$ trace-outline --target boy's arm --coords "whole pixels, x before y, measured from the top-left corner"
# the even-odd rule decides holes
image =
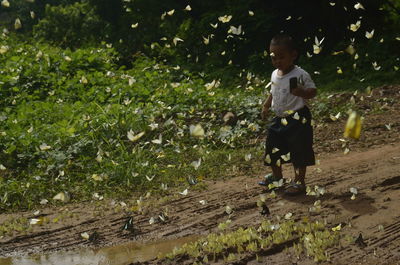
[[[305,99],[310,99],[315,97],[317,93],[317,92],[316,88],[307,88],[299,86],[291,90],[291,92],[293,95],[301,97]]]
[[[271,93],[265,101],[264,101],[261,114],[262,119],[265,120],[267,118],[268,112],[271,106],[272,102],[272,96]]]

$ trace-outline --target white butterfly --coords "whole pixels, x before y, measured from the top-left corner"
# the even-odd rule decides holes
[[[215,30],[218,26],[218,23],[212,24],[210,22],[211,28],[212,26]]]
[[[354,6],[354,7],[356,10],[361,9],[365,10],[365,9],[361,3],[357,2]]]
[[[133,28],[133,29],[138,27],[139,23],[138,22],[134,24],[131,24],[131,28]]]
[[[46,143],[42,143],[39,147],[41,151],[45,151],[51,149],[51,146],[47,145]]]
[[[235,27],[231,25],[229,31],[228,29],[228,34],[230,34],[239,35],[243,33],[242,30],[242,26],[240,25],[237,27]]]
[[[146,132],[140,132],[139,134],[135,135],[134,134],[132,130],[131,130],[127,132],[127,136],[130,141],[134,142],[141,138],[145,133]]]
[[[195,168],[193,169],[197,170],[201,164],[201,157],[199,160],[195,161],[194,161],[190,164]]]
[[[175,46],[176,46],[179,41],[181,42],[185,41],[184,40],[178,37],[174,37],[173,42]]]
[[[233,210],[231,206],[227,205],[225,208],[225,212],[229,215],[233,212]]]
[[[290,211],[289,213],[285,214],[284,218],[287,220],[289,220],[292,216],[293,215]]]
[[[152,143],[157,144],[162,144],[162,135],[160,134],[158,139],[155,139],[151,141]]]
[[[352,187],[351,186],[350,191],[352,194],[358,194],[358,190],[356,188]]]
[[[175,10],[173,9],[169,11],[166,13],[170,16],[172,16],[174,14]]]
[[[207,201],[205,200],[201,200],[198,202],[202,205],[203,205],[207,204]]]
[[[377,62],[373,62],[372,64],[375,71],[376,70],[377,71],[381,69],[381,66],[378,66]]]
[[[148,177],[146,174],[146,178],[149,182],[153,180],[155,176],[154,174],[152,177]]]
[[[250,16],[254,16],[254,12],[250,10],[249,9],[248,13]]]
[[[154,217],[151,217],[149,220],[149,224],[151,225],[155,223],[155,221]]]
[[[273,186],[279,188],[277,187],[282,187],[284,183],[284,179],[282,178],[278,181],[273,181]]]
[[[334,115],[330,114],[330,119],[333,121],[335,121],[339,119],[341,114],[341,112],[337,113],[334,117]]]
[[[191,11],[192,9],[190,5],[187,5],[184,10],[187,11]]]
[[[188,193],[188,189],[186,189],[183,191],[178,193],[184,196],[186,196]]]

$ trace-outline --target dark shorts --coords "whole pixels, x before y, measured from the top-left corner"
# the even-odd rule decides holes
[[[266,144],[266,151],[264,157],[264,164],[269,166],[272,165],[277,165],[287,163],[292,163],[297,168],[315,165],[315,157],[313,149],[313,129],[311,123],[311,119],[312,119],[310,111],[306,105],[305,107],[297,111],[298,115],[294,113],[286,117],[287,124],[285,126],[282,122],[282,118],[278,117],[274,118],[268,128]]]

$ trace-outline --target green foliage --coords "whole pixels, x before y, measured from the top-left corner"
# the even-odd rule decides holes
[[[73,48],[80,47],[85,44],[89,44],[99,40],[99,36],[94,35],[96,32],[100,32],[104,29],[105,23],[100,20],[94,12],[91,6],[85,2],[77,2],[73,4],[64,6],[53,6],[47,5],[45,9],[45,17],[39,21],[37,25],[34,26],[33,32],[36,37],[43,38],[51,42],[56,43],[64,47],[69,47]]]
[[[131,69],[117,68],[118,58],[114,50],[106,44],[98,48],[64,50],[44,44],[25,42],[12,36],[2,40],[6,51],[1,55],[0,126],[0,162],[6,169],[0,171],[1,208],[30,208],[44,199],[51,200],[54,195],[62,191],[68,192],[74,201],[90,200],[94,192],[124,197],[134,191],[141,192],[147,189],[159,189],[161,183],[178,184],[187,183],[186,178],[190,176],[201,178],[228,176],[233,164],[245,163],[243,154],[231,152],[232,148],[254,148],[249,144],[249,136],[261,131],[258,109],[262,95],[262,81],[250,82],[253,90],[233,89],[228,97],[217,81],[212,84],[204,84],[203,80],[189,73],[159,64],[145,57],[138,58]],[[227,111],[236,112],[241,122],[231,127],[222,125],[221,117]],[[202,139],[190,136],[189,125],[201,124],[206,133]],[[201,166],[194,172],[192,162],[201,159]],[[133,135],[144,134],[139,140],[129,140],[128,133]]]
[[[37,24],[39,20],[44,17],[45,9],[46,5],[66,5],[74,3],[80,0],[45,0],[37,1],[17,0],[8,1],[11,6],[7,7],[0,5],[0,26],[4,25],[8,29],[14,30],[14,22],[16,18],[20,19],[22,23],[22,28],[17,31],[22,32],[28,33],[32,30],[33,26]]]

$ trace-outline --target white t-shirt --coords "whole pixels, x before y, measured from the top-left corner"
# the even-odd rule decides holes
[[[275,114],[280,117],[284,117],[288,115],[288,111],[296,111],[302,108],[306,104],[305,100],[301,97],[296,96],[290,93],[290,78],[297,77],[298,83],[302,84],[306,88],[316,88],[315,84],[308,73],[297,65],[295,65],[294,69],[288,73],[282,76],[278,76],[278,69],[274,70],[271,76],[271,87],[272,103],[271,107]]]

